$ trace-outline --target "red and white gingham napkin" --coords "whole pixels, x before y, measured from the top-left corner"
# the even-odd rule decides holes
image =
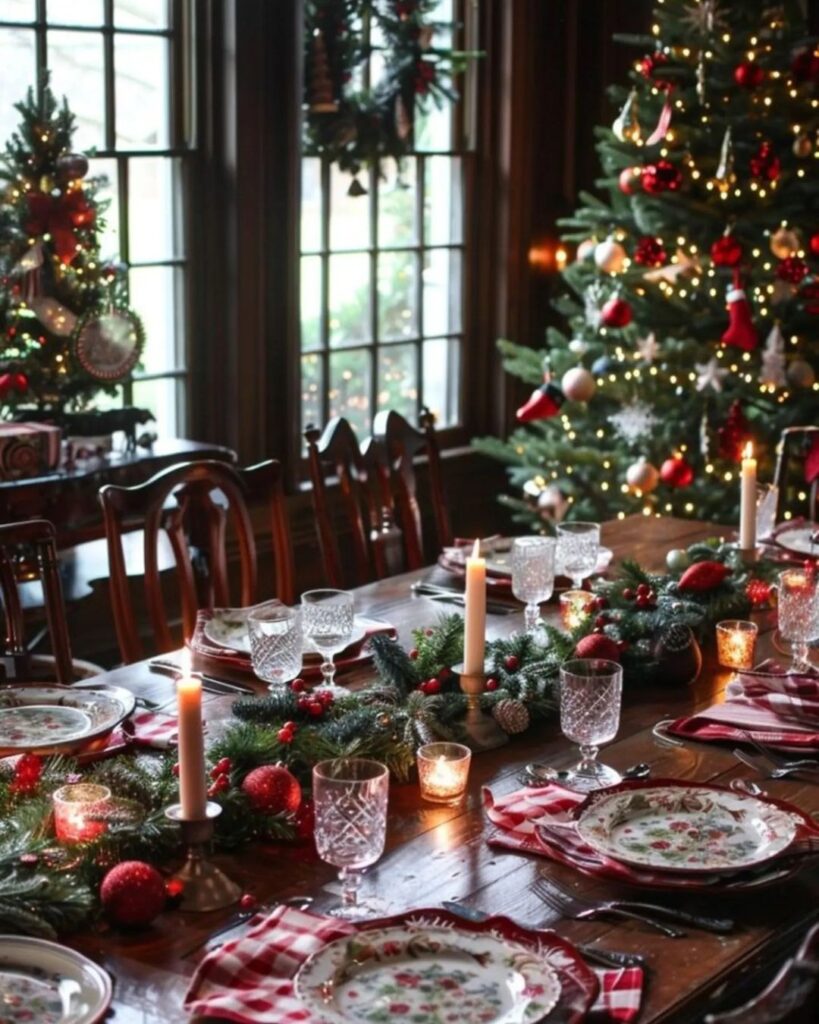
[[[222,1018],[247,1024],[310,1024],[314,1019],[295,995],[293,979],[302,963],[326,944],[356,931],[355,924],[281,906],[237,938],[229,941],[206,956],[198,966],[185,997],[184,1008],[190,1014]],[[596,971],[600,980],[600,994],[591,1012],[601,1021],[630,1022],[639,1012],[644,975],[640,968]]]
[[[781,666],[770,663],[752,671],[739,671],[727,689],[727,703],[749,704],[773,713],[781,718],[815,728],[819,727],[819,673],[811,671],[801,674],[789,674]]]

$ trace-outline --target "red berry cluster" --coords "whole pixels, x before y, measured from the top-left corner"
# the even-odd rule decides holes
[[[647,584],[641,583],[635,589],[626,587],[623,591],[622,595],[625,600],[634,601],[635,605],[638,609],[652,609],[656,607],[657,601],[657,596],[654,590]]]
[[[323,717],[326,711],[332,704],[334,700],[332,692],[325,690],[319,690],[314,693],[308,694],[305,693],[300,695],[297,700],[297,706],[298,710],[314,718],[318,719]]]
[[[676,191],[681,187],[683,180],[682,171],[668,160],[662,159],[644,166],[641,179],[643,190],[651,194],[660,194],[666,191]]]
[[[229,757],[223,757],[213,766],[210,772],[210,776],[213,781],[208,789],[208,796],[213,797],[230,788],[230,774],[232,770],[232,763]]]
[[[746,594],[754,607],[760,607],[767,604],[771,595],[771,586],[765,581],[761,579],[751,579],[746,586]]]
[[[485,687],[486,691],[494,691],[498,689],[499,683],[497,679],[493,677],[491,677],[486,680]]]
[[[296,723],[292,721],[286,721],[278,731],[276,736],[281,744],[288,744],[292,742],[295,736],[297,729]]]
[[[308,684],[303,678],[299,677],[293,679],[289,685],[292,692],[301,693],[308,689]]]

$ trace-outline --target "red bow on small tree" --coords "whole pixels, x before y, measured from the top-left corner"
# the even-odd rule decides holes
[[[95,213],[81,190],[71,190],[58,196],[53,196],[40,192],[32,193],[27,196],[30,217],[25,226],[26,231],[33,236],[51,235],[55,251],[63,264],[70,264],[75,255],[78,243],[76,229],[87,227],[93,224]]]

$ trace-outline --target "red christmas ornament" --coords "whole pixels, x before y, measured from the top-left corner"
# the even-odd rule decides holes
[[[618,187],[623,194],[630,195],[634,193],[641,185],[642,181],[642,173],[640,168],[626,167],[620,173],[618,177]]]
[[[735,268],[741,263],[743,255],[742,245],[732,235],[723,235],[712,244],[710,252],[713,263],[717,266]]]
[[[801,288],[798,297],[802,302],[806,313],[813,315],[819,314],[819,281],[812,279]]]
[[[574,655],[580,658],[596,658],[620,662],[620,650],[616,641],[602,633],[592,633],[580,639],[575,648]]]
[[[761,85],[765,77],[765,72],[759,65],[752,61],[744,61],[737,66],[734,71],[734,78],[737,84],[741,87],[750,90],[754,89]]]
[[[668,57],[660,49],[652,53],[648,54],[640,61],[639,67],[640,72],[646,79],[653,80],[656,85],[659,89],[667,89],[671,83],[656,76],[657,70],[667,63]]]
[[[42,773],[42,760],[38,755],[27,753],[22,755],[15,764],[13,778],[9,786],[9,790],[14,793],[25,795],[32,793],[38,786]]]
[[[749,423],[743,412],[741,403],[738,399],[731,404],[725,423],[718,429],[719,453],[720,457],[730,461],[739,462],[742,457],[742,450],[749,439]]]
[[[527,422],[540,419],[547,419],[557,414],[563,404],[565,397],[559,387],[551,381],[547,381],[533,392],[528,401],[516,411],[517,422]]]
[[[815,82],[819,81],[819,56],[816,52],[809,49],[804,49],[797,52],[794,57],[791,64],[791,73],[795,83],[799,84],[807,82]]]
[[[519,658],[513,654],[509,654],[504,661],[504,665],[507,671],[512,672],[516,671],[519,667]]]
[[[729,316],[729,326],[723,334],[721,340],[724,345],[738,348],[744,351],[752,351],[758,346],[758,336],[751,317],[751,308],[741,284],[739,273],[735,270],[733,287],[727,292],[727,300]]]
[[[759,146],[756,154],[750,159],[749,164],[751,173],[754,178],[772,181],[776,181],[781,174],[781,163],[770,142],[762,141]]]
[[[688,486],[693,482],[694,476],[693,468],[682,455],[675,455],[665,460],[662,464],[660,470],[660,477],[663,483],[671,487],[682,488]]]
[[[702,561],[691,565],[683,574],[678,583],[679,590],[695,593],[703,593],[716,589],[732,571],[725,564],[714,561]]]
[[[815,256],[819,256],[819,233],[817,233],[812,235],[809,241],[809,246],[811,253]]]
[[[631,305],[624,299],[616,296],[609,299],[602,308],[601,313],[601,323],[606,326],[618,328],[624,327],[630,323],[633,317],[633,311]]]
[[[420,95],[425,95],[429,92],[431,85],[435,80],[436,76],[436,70],[434,65],[429,61],[421,59],[417,61],[415,66],[416,72],[414,87],[415,92]]]
[[[668,257],[660,239],[650,236],[644,236],[639,239],[636,244],[633,257],[636,264],[649,267],[658,267],[667,263]]]
[[[5,373],[0,376],[0,400],[4,400],[13,392],[23,395],[28,391],[29,385],[28,377],[22,373]]]
[[[778,278],[795,285],[799,285],[809,272],[809,268],[806,262],[802,259],[796,256],[790,256],[781,260],[778,265],[776,273]]]
[[[302,798],[301,786],[298,781],[283,765],[264,765],[253,770],[245,777],[241,787],[255,810],[269,814],[277,814],[285,811],[293,813],[298,809]]]
[[[115,924],[128,927],[143,926],[150,924],[164,908],[166,900],[166,888],[162,875],[152,865],[139,861],[126,861],[117,865],[106,874],[100,887],[100,897],[103,909],[110,920]]]
[[[651,194],[660,194],[666,191],[675,191],[680,188],[683,178],[681,171],[673,164],[667,160],[660,160],[655,163],[647,165],[642,170],[642,186],[645,191]]]

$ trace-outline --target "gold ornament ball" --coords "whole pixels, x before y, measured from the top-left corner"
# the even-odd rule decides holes
[[[801,248],[801,240],[798,232],[783,225],[770,235],[770,248],[773,255],[780,259],[785,259]]]
[[[626,260],[626,252],[623,246],[611,237],[595,245],[594,254],[594,261],[597,267],[602,271],[614,274],[621,272],[624,268]]]
[[[644,493],[649,493],[657,487],[659,480],[659,472],[645,457],[641,457],[626,470],[626,481],[631,490],[639,490]]]
[[[791,361],[786,370],[786,377],[788,382],[792,387],[807,389],[812,387],[816,379],[816,375],[814,369],[808,362],[800,358]]]
[[[571,401],[586,402],[592,398],[596,389],[596,383],[592,374],[583,367],[574,367],[565,372],[561,380],[561,388],[566,397]]]
[[[792,147],[794,155],[798,158],[805,158],[811,155],[813,147],[810,137],[806,134],[802,133],[797,136],[794,141]]]

